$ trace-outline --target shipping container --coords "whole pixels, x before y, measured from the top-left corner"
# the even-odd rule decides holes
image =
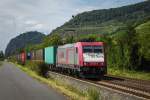
[[[27,52],[26,55],[27,60],[30,60],[31,58],[31,52]]]
[[[31,60],[36,60],[36,52],[35,51],[31,51]]]
[[[20,54],[18,54],[17,53],[16,58],[19,63],[21,61],[20,56]]]
[[[46,64],[56,64],[56,59],[57,47],[53,46],[49,47],[46,47],[44,50],[45,53],[44,58]]]
[[[36,50],[35,54],[36,52],[35,56],[35,60],[39,61],[43,61],[44,59],[44,53],[43,49],[39,49],[41,50]]]
[[[31,59],[31,60],[36,61],[42,61],[43,63],[44,59],[44,53],[43,49],[41,49],[39,50],[31,51],[30,55]]]
[[[23,52],[21,54],[21,63],[24,64],[25,64],[26,58],[26,54],[27,53]]]

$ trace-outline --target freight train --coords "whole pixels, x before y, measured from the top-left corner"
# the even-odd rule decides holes
[[[105,74],[107,73],[106,54],[105,56],[104,42],[78,42],[76,43],[63,45],[61,46],[50,46],[43,49],[38,50],[34,51],[26,52],[25,51],[20,53],[21,54],[16,55],[18,61],[22,63],[23,64],[25,64],[27,60],[44,62],[45,63],[48,65],[49,65],[49,70],[53,71],[57,71],[63,73],[67,73],[76,75],[80,77],[89,78],[100,78]]]

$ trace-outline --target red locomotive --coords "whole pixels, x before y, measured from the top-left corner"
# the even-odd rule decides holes
[[[106,64],[104,48],[104,43],[102,42],[76,42],[78,43],[71,44],[67,44],[63,46],[59,46],[57,50],[57,63],[56,67],[58,67],[71,73],[75,73],[82,77],[91,78],[98,78],[102,76],[106,73]]]

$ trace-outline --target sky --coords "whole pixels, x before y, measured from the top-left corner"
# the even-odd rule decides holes
[[[103,9],[114,8],[123,6],[140,2],[145,0],[1,0],[0,7],[0,50],[2,50],[4,51],[7,45],[10,40],[11,39],[24,32],[31,31],[37,31],[41,32],[45,34],[49,34],[52,30],[64,24],[65,22],[70,20],[72,16],[85,11],[89,11],[99,9]]]

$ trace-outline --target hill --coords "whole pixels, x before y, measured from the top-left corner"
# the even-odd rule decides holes
[[[43,39],[45,36],[45,35],[39,32],[33,31],[31,32],[27,32],[20,35],[16,37],[11,40],[10,41],[8,45],[7,46],[6,50],[5,51],[5,55],[8,56],[14,53],[17,53],[20,49],[24,48],[29,45],[32,45],[41,43]]]
[[[150,0],[131,5],[121,7],[117,8],[106,9],[89,11],[87,12],[81,13],[75,16],[73,16],[71,20],[67,22],[63,25],[54,30],[53,30],[51,34],[58,34],[65,37],[66,36],[70,35],[79,36],[82,34],[109,34],[114,33],[123,28],[126,28],[126,26],[131,25],[135,27],[145,22],[150,19]]]

